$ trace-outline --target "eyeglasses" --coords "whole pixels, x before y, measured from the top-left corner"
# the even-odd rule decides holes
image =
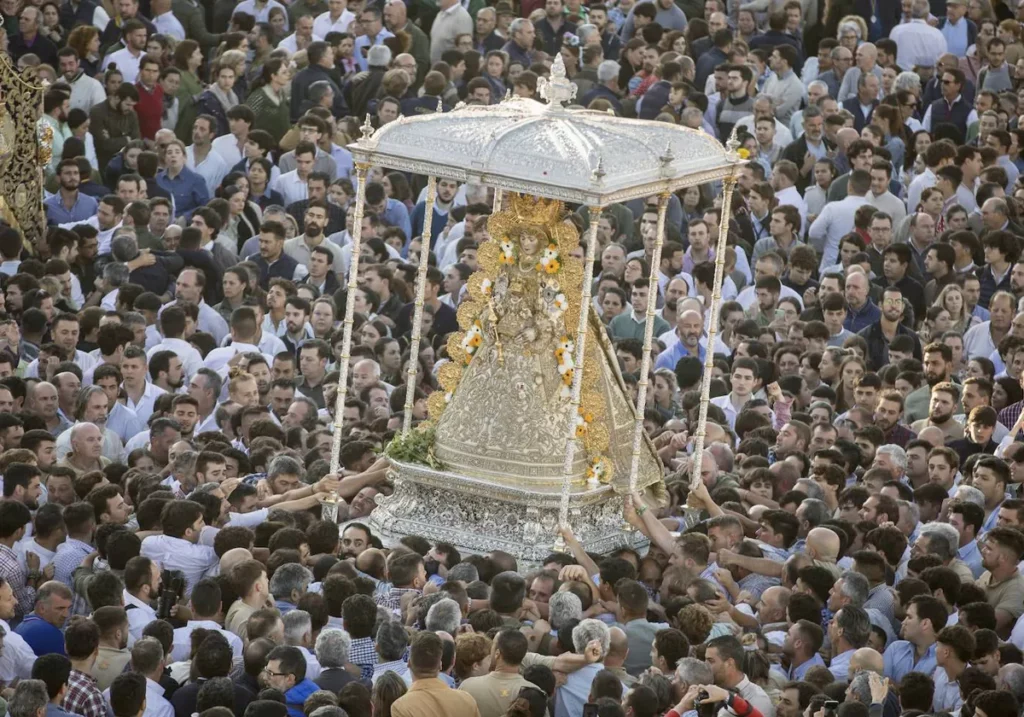
[[[268,668],[264,668],[262,672],[270,676],[275,677],[285,677],[291,674],[286,672],[276,672],[272,671]]]

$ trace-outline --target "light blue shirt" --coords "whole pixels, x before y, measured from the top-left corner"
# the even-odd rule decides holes
[[[962,705],[961,693],[958,681],[950,682],[945,669],[937,666],[932,676],[934,685],[933,712],[948,712],[952,713],[960,709]]]
[[[582,714],[584,705],[587,703],[592,683],[598,672],[604,669],[604,664],[597,662],[586,666],[568,675],[563,686],[556,690],[554,717],[577,717]],[[622,684],[622,697],[626,696],[627,688]]]
[[[371,46],[383,44],[384,39],[393,38],[395,35],[383,27],[372,41],[371,41],[368,35],[362,35],[356,38],[354,48],[354,52],[353,56],[360,68],[364,72],[368,70],[368,60],[364,53],[364,49],[368,50]]]
[[[826,666],[820,654],[815,653],[811,659],[806,661],[798,666],[791,667],[787,678],[791,681],[802,681],[807,671],[813,667],[818,666]]]
[[[829,665],[829,669],[837,682],[848,682],[849,670],[849,664],[855,650],[851,649],[833,657]]]
[[[116,401],[107,418],[106,427],[118,435],[125,442],[139,433],[146,430],[146,426],[131,409]]]
[[[975,579],[978,579],[984,571],[982,564],[982,560],[976,539],[972,541],[958,550],[958,557],[969,566]]]
[[[1002,502],[995,507],[985,520],[981,529],[979,532],[979,536],[986,533],[997,526],[999,513]]]
[[[945,37],[947,45],[947,52],[955,55],[961,57],[965,56],[968,48],[968,19],[962,18],[955,26],[948,18],[940,29],[943,36]]]
[[[895,682],[901,681],[906,674],[912,671],[921,672],[925,674],[932,674],[936,668],[936,651],[937,643],[933,643],[928,649],[923,657],[918,660],[916,654],[916,648],[911,642],[904,640],[898,640],[889,645],[884,654],[884,675]]]
[[[680,359],[691,355],[687,350],[683,341],[678,341],[669,348],[660,353],[655,363],[655,369],[667,368],[673,370]],[[703,346],[698,345],[698,352],[697,357],[703,365],[706,356],[706,352]]]

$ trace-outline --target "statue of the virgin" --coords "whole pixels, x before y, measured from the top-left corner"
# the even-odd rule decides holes
[[[571,392],[575,366],[575,340],[579,322],[583,264],[571,255],[580,238],[560,203],[512,194],[507,209],[492,216],[488,226],[491,238],[478,248],[479,270],[471,277],[458,314],[462,332],[451,337],[447,346],[452,361],[438,373],[444,390],[430,397],[431,417],[436,419],[434,455],[452,472],[490,482],[543,491],[558,491],[562,484],[566,440],[572,424],[583,448],[577,451],[572,480],[578,484],[608,482],[624,493],[631,462],[634,417],[612,348],[598,319],[589,320],[580,410],[573,416]],[[662,469],[651,444],[642,441],[637,488],[661,487]]]

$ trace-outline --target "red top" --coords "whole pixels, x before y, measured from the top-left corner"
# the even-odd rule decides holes
[[[162,87],[158,82],[151,91],[145,89],[143,85],[137,82],[135,86],[139,95],[139,100],[135,108],[137,115],[141,139],[155,139],[155,134],[161,127],[161,121],[163,110],[163,102],[164,92]]]

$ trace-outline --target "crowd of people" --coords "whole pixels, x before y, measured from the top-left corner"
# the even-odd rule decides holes
[[[1016,717],[1024,704],[1024,251],[1024,91],[1024,5],[1008,0],[593,0],[242,0],[0,0],[0,49],[46,84],[41,122],[53,130],[53,159],[45,168],[47,232],[37,238],[0,226],[0,713],[20,717],[713,717],[908,717],[921,714]],[[402,426],[410,392],[414,426],[422,423],[483,241],[495,198],[487,187],[440,179],[425,247],[426,177],[369,169],[357,286],[348,294],[357,175],[347,147],[363,124],[535,96],[559,55],[576,90],[575,107],[677,125],[739,143],[745,162],[725,218],[720,184],[688,188],[668,198],[664,247],[654,267],[659,198],[607,206],[599,216],[568,206],[565,219],[582,232],[597,221],[593,305],[614,345],[625,390],[637,399],[648,306],[657,309],[645,425],[664,466],[667,503],[623,495],[623,517],[651,546],[592,556],[564,525],[566,546],[534,567],[500,551],[474,556],[416,535],[386,546],[365,521],[392,489],[384,450]],[[339,472],[330,471],[345,307],[356,312]],[[713,362],[706,451],[692,456],[707,351]],[[418,264],[428,262],[420,355],[409,355]],[[720,325],[707,345],[716,260],[724,263]],[[724,258],[717,256],[720,225],[728,226]]]

